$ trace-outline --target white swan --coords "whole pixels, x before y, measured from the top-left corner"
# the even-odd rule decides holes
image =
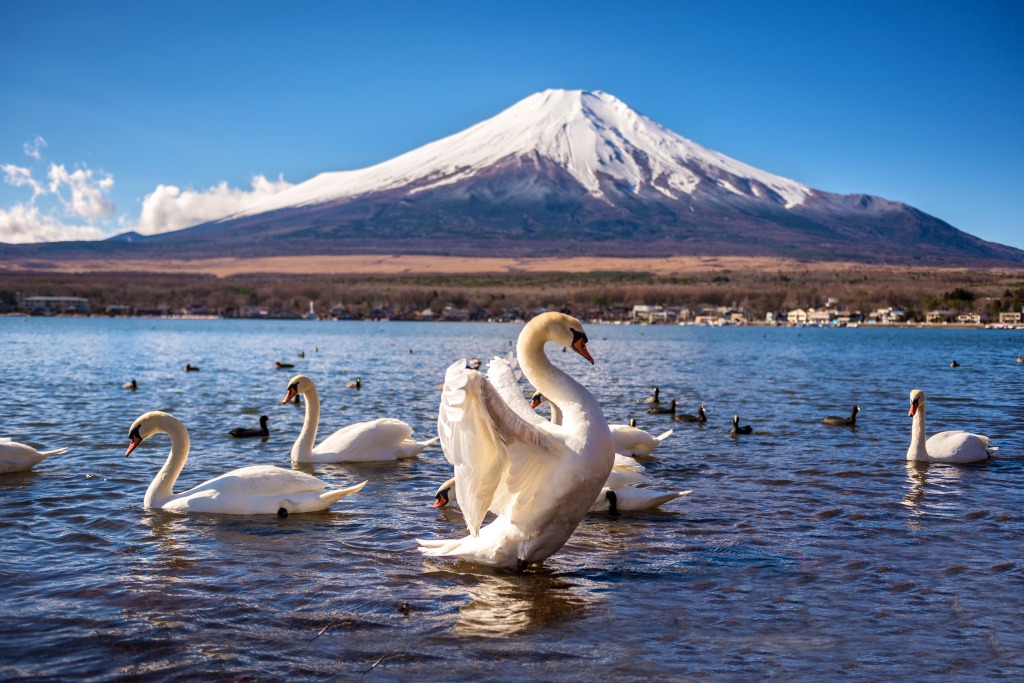
[[[129,445],[125,455],[129,455],[147,438],[157,433],[167,433],[171,440],[171,451],[165,463],[149,486],[144,499],[145,507],[175,511],[248,515],[261,514],[283,515],[324,510],[343,497],[361,490],[366,482],[345,489],[328,490],[325,483],[307,473],[270,466],[250,466],[228,472],[183,493],[174,494],[173,487],[188,457],[190,445],[188,433],[183,424],[175,417],[159,411],[151,411],[138,418],[132,425],[129,432]]]
[[[652,451],[673,433],[672,429],[668,430],[657,436],[651,434],[632,425],[620,424],[609,424],[615,447],[616,452],[636,456],[649,456]],[[541,392],[537,391],[533,394],[530,405],[534,410],[542,404],[550,405],[551,413],[551,422],[561,425],[562,417],[560,409],[548,400]]]
[[[483,374],[467,368],[464,358],[451,365],[446,372],[438,419],[439,432],[445,455],[454,467],[462,508],[470,535],[461,539],[418,541],[426,555],[455,557],[487,565],[521,568],[543,560],[559,550],[576,528],[608,478],[614,459],[614,444],[600,405],[589,391],[551,363],[542,350],[547,340],[559,343],[593,363],[581,323],[569,315],[550,312],[535,317],[523,329],[517,342],[517,356],[528,381],[562,408],[565,424],[558,426],[533,413],[533,419],[517,413]],[[498,515],[495,520],[481,529],[482,520],[489,509]],[[527,405],[520,392],[519,400]]]
[[[320,415],[320,405],[319,396],[314,382],[305,375],[298,375],[289,380],[286,396],[281,403],[287,403],[300,393],[305,399],[305,416],[302,428],[291,450],[291,461],[325,463],[390,461],[415,457],[428,446],[438,441],[437,437],[424,441],[417,441],[411,438],[413,429],[403,421],[391,418],[382,418],[350,425],[336,431],[314,447]]]
[[[691,494],[690,490],[678,492],[666,492],[643,488],[637,488],[631,485],[648,481],[643,475],[630,477],[629,474],[636,475],[635,472],[623,471],[613,468],[605,487],[601,489],[598,495],[588,509],[588,512],[597,512],[608,511],[612,512],[650,510],[670,501]],[[451,478],[439,486],[435,493],[435,501],[431,506],[441,508],[457,500],[455,477]]]
[[[65,453],[68,449],[63,448],[47,451],[39,451],[35,448],[22,443],[12,441],[10,438],[1,438],[0,443],[0,474],[28,471],[34,466],[43,460],[53,455]]]
[[[913,419],[911,443],[907,453],[907,459],[919,461],[962,464],[988,460],[997,448],[989,446],[989,437],[961,431],[947,431],[936,433],[925,440],[925,396],[921,390],[913,390],[910,394],[910,407],[908,413]]]

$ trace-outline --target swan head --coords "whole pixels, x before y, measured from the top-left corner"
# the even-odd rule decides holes
[[[435,494],[435,501],[431,506],[437,508],[443,508],[456,498],[455,491],[455,480],[452,478],[443,483],[438,489]]]
[[[168,414],[160,411],[150,411],[137,418],[131,426],[129,432],[129,445],[124,456],[129,456],[145,439],[157,433],[166,432],[169,425],[174,424],[181,425],[180,421]]]
[[[594,365],[594,360],[586,347],[589,340],[579,320],[566,314],[554,312],[545,312],[528,322],[528,327],[540,328],[542,335],[549,340],[571,349]]]
[[[282,399],[281,403],[287,403],[293,400],[297,395],[304,394],[309,391],[315,390],[315,385],[311,379],[304,375],[296,375],[289,380],[287,388],[286,396]]]
[[[914,389],[910,394],[910,405],[908,413],[909,416],[914,416],[918,410],[922,410],[925,405],[925,397],[923,391]]]
[[[533,409],[535,409],[547,401],[547,400],[540,391],[535,391],[532,396],[530,406]]]

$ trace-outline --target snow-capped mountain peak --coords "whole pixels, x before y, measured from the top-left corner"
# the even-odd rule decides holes
[[[541,158],[566,170],[592,197],[605,198],[604,182],[637,194],[651,190],[672,199],[695,192],[706,182],[738,195],[772,201],[788,208],[802,204],[813,191],[807,186],[760,170],[703,147],[655,123],[611,95],[598,91],[548,90],[527,97],[493,117],[462,131],[366,169],[322,174],[271,197],[232,218],[288,208],[334,202],[378,192],[406,189],[411,194],[459,182],[503,163],[532,158]]]

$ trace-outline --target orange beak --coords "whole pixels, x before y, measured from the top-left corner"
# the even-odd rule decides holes
[[[131,432],[129,436],[130,443],[125,453],[125,457],[129,456],[142,442],[143,440],[137,429]]]
[[[288,403],[293,400],[298,393],[297,389],[294,387],[289,387],[287,391],[286,396],[282,399],[281,403],[284,404]]]

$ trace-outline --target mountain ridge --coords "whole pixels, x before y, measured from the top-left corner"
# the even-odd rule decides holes
[[[869,195],[828,193],[745,164],[678,135],[601,91],[548,90],[528,97],[483,122],[365,169],[323,173],[271,196],[232,216],[173,232],[102,243],[109,252],[199,258],[210,253],[250,256],[301,254],[406,253],[472,256],[500,255],[524,257],[574,255],[651,257],[664,255],[759,256],[821,260],[948,265],[1024,264],[1024,251],[982,240],[906,204]],[[73,258],[75,242],[61,247],[35,247],[36,251]],[[95,255],[97,246],[79,249]]]

